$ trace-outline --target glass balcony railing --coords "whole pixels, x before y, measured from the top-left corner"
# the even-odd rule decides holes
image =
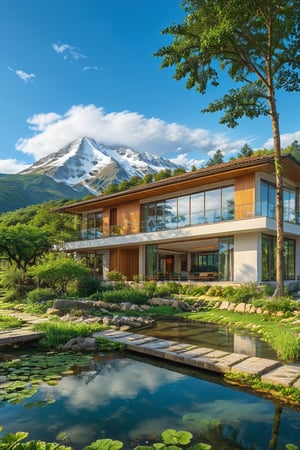
[[[127,221],[126,224],[118,224],[100,229],[96,229],[92,228],[87,230],[74,232],[69,241],[88,240],[100,239],[115,236],[122,236],[134,234],[178,229],[182,228],[236,220],[244,220],[259,217],[269,217],[275,219],[276,216],[275,205],[271,204],[268,205],[263,202],[257,203],[235,205],[234,208],[226,208],[221,211],[219,208],[213,209],[208,209],[204,212],[199,211],[194,213],[177,216],[167,215],[163,217],[159,216],[153,216],[141,221],[140,223]],[[300,224],[300,213],[296,213],[295,209],[289,208],[284,208],[284,222]]]

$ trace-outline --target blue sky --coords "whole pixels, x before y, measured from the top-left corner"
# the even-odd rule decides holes
[[[232,130],[218,123],[220,117],[216,114],[204,114],[200,111],[212,100],[219,97],[229,88],[227,82],[217,89],[211,87],[205,96],[186,89],[184,83],[172,79],[173,69],[160,69],[161,60],[151,55],[168,43],[168,37],[160,33],[166,26],[182,21],[184,12],[180,5],[182,0],[72,0],[0,0],[0,112],[1,128],[0,151],[0,173],[17,173],[35,161],[57,150],[80,136],[89,136],[106,145],[125,145],[139,151],[146,151],[166,157],[188,166],[194,164],[199,167],[219,148],[228,158],[247,143],[253,148],[272,147],[272,132],[269,118],[243,119],[238,127]],[[286,146],[296,139],[300,141],[299,106],[299,94],[282,93],[278,98],[281,125],[282,145]]]

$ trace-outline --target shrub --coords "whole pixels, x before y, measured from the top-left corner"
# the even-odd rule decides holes
[[[123,274],[115,270],[111,270],[113,271],[107,272],[106,276],[108,280],[113,281],[123,281],[124,279],[124,278]]]
[[[286,314],[291,313],[296,309],[298,309],[298,304],[294,301],[284,297],[280,298],[277,298],[273,300],[267,300],[265,301],[263,306],[263,310],[267,310],[271,313],[272,313],[276,314],[278,311],[282,311]]]
[[[77,284],[78,294],[80,296],[84,296],[86,297],[91,295],[102,290],[102,286],[100,280],[92,276],[87,276],[79,279]]]
[[[198,296],[205,295],[207,292],[209,288],[209,285],[181,285],[180,288],[180,293],[184,295]]]
[[[146,281],[148,282],[144,282],[143,286],[143,290],[147,296],[149,298],[153,297],[156,290],[157,284],[155,281]]]
[[[30,303],[40,303],[55,299],[56,296],[52,289],[48,288],[38,288],[28,292],[27,297],[27,301]]]
[[[215,285],[217,286],[212,286],[208,289],[207,294],[208,296],[215,297],[221,296],[222,292],[222,288],[223,287]]]
[[[144,291],[134,288],[130,289],[125,289],[108,291],[104,291],[102,295],[102,300],[107,302],[114,303],[124,303],[129,302],[135,304],[144,304],[148,301],[148,297]]]
[[[236,292],[236,288],[232,286],[226,286],[222,289],[221,296],[223,298],[230,298],[234,296]]]
[[[253,283],[247,283],[236,288],[234,293],[233,294],[230,298],[231,302],[242,302],[247,303],[251,301],[252,300],[260,298],[264,295],[261,289],[257,284]]]

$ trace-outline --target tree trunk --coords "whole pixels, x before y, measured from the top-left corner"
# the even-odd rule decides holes
[[[275,167],[276,189],[276,227],[277,237],[276,241],[277,245],[276,250],[276,288],[273,295],[274,299],[284,295],[284,285],[283,250],[283,182],[281,158],[281,148],[278,116],[274,94],[271,90],[269,98],[274,143],[274,161]]]

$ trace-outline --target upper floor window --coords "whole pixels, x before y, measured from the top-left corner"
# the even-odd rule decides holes
[[[276,190],[275,186],[265,181],[261,181],[260,194],[260,204],[258,210],[259,215],[275,218],[276,216]],[[291,222],[296,222],[297,213],[296,212],[296,191],[288,188],[283,188],[283,217],[284,221]]]
[[[217,222],[234,219],[234,189],[232,185],[227,187],[205,191],[189,195],[167,199],[149,203],[142,205],[141,212],[141,227],[142,231],[155,231],[178,228],[205,223]]]
[[[95,212],[93,213],[83,214],[81,217],[81,237],[87,239],[92,239],[100,237],[102,237],[103,231],[103,213],[101,212]]]

